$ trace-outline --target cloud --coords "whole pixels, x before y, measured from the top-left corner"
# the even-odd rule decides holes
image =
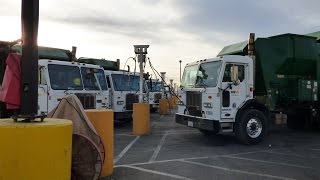
[[[309,32],[315,30],[317,26],[315,18],[307,18],[306,14],[310,14],[313,17],[320,17],[317,8],[310,8],[313,7],[319,7],[320,1],[314,0],[309,3],[303,2],[303,6],[299,0],[286,0],[282,1],[272,0],[260,0],[262,1],[246,0],[241,1],[235,0],[231,0],[227,1],[223,0],[208,1],[186,0],[177,0],[176,5],[180,12],[185,12],[185,16],[181,20],[181,25],[183,26],[191,32],[201,35],[203,39],[205,39],[219,43],[228,42],[235,42],[244,40],[250,32],[254,32],[261,36],[269,36],[288,32],[301,33],[306,31]],[[308,20],[310,22],[308,27],[304,26]]]
[[[66,0],[62,1],[40,1],[40,25],[39,38],[42,43],[62,47],[74,45],[78,46],[79,54],[103,57],[107,59],[116,58],[125,59],[133,54],[133,44],[151,44],[149,53],[154,65],[160,71],[167,71],[169,76],[177,77],[179,73],[178,68],[178,60],[182,59],[184,63],[205,58],[214,57],[224,46],[246,40],[250,32],[255,32],[258,37],[275,35],[288,32],[295,33],[306,33],[320,30],[320,14],[318,8],[320,4],[320,0],[310,0],[306,1],[296,0],[227,0],[134,0],[103,1],[99,0]],[[1,19],[10,22],[20,20],[20,1],[8,1],[0,0],[0,9]],[[11,23],[13,29],[19,30],[10,36],[6,34],[6,30],[0,29],[0,37],[16,37],[20,30],[20,23]],[[6,18],[10,16],[16,18]]]

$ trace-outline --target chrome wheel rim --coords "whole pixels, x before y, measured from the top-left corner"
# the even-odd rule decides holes
[[[248,136],[252,138],[256,138],[261,134],[262,130],[262,124],[260,120],[255,118],[251,118],[247,123],[247,132]]]

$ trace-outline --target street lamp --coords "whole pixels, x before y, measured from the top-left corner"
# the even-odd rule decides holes
[[[180,66],[180,84],[181,82],[181,66],[182,60],[179,60]]]

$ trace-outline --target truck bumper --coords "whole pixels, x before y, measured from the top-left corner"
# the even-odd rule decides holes
[[[132,120],[132,111],[127,111],[125,112],[114,112],[114,121],[117,122],[121,123],[122,122],[127,122]]]
[[[216,129],[214,126],[215,126],[216,122],[215,120],[206,119],[199,117],[176,113],[175,116],[175,122],[179,124],[185,125],[189,127],[206,130],[212,131]]]
[[[159,104],[150,104],[150,107],[153,108],[159,108]]]

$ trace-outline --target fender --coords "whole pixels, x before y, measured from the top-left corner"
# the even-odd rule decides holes
[[[264,104],[260,103],[254,99],[251,99],[249,100],[238,110],[236,115],[236,119],[240,117],[243,111],[247,109],[257,109],[263,112],[263,113],[268,120],[270,119],[270,111]]]

